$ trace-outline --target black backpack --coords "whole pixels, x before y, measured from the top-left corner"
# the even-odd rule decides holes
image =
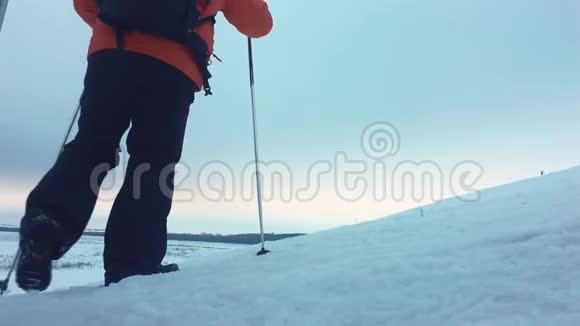
[[[203,77],[203,87],[206,96],[212,94],[209,82],[211,75],[208,70],[208,63],[210,54],[206,42],[196,33],[192,32],[192,29],[204,23],[209,22],[215,25],[215,16],[205,18],[201,18],[197,7],[198,1],[206,1],[208,4],[210,0],[97,0],[97,5],[100,11],[98,16],[100,20],[114,29],[117,34],[117,47],[124,48],[124,32],[131,31],[138,31],[178,42],[188,47],[192,52]]]

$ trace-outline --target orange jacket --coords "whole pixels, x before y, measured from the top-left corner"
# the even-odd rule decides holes
[[[202,17],[212,16],[221,11],[227,20],[242,33],[249,37],[256,38],[267,35],[273,27],[272,18],[265,0],[211,0],[208,5],[200,10]],[[185,46],[175,42],[154,36],[137,32],[128,32],[125,36],[125,49],[131,51],[151,56],[169,64],[177,68],[193,80],[199,90],[202,80],[201,74],[190,51]],[[115,34],[113,30],[98,19],[98,9],[95,0],[74,0],[74,7],[78,14],[93,30],[92,36],[88,52],[91,54],[104,49],[112,49],[117,47]],[[214,33],[214,24],[203,24],[194,30],[206,41],[209,51],[213,53]]]

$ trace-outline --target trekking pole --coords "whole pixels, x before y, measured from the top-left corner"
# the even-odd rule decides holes
[[[259,256],[266,254],[271,251],[265,249],[265,245],[263,221],[262,196],[261,182],[261,178],[259,170],[259,158],[258,143],[257,128],[256,111],[254,87],[254,74],[253,61],[252,42],[251,38],[248,38],[248,46],[249,66],[250,80],[251,96],[252,108],[253,130],[254,150],[255,168],[256,176],[257,198],[259,218],[260,227],[261,243],[261,250],[256,254]]]
[[[7,275],[6,279],[2,281],[0,281],[0,296],[4,294],[7,290],[10,277],[12,273],[18,259],[20,255],[20,247],[19,247],[17,252],[11,265]],[[7,10],[8,0],[0,0],[0,32],[2,29],[5,15]]]
[[[7,10],[8,0],[0,0],[0,32],[2,29],[3,23],[5,15]]]
[[[8,288],[9,283],[14,270],[19,260],[21,253],[20,245],[18,249],[13,260],[6,277],[4,281],[0,281],[0,296],[4,295]],[[57,156],[57,160],[60,155],[64,149],[69,137],[75,122],[79,114],[81,107],[81,102],[79,99],[79,103],[72,120],[67,130],[64,141],[61,146]]]
[[[83,94],[81,97],[77,106],[77,108],[71,121],[67,130],[65,137],[58,153],[57,158],[58,160],[58,158],[64,149],[65,146],[69,138],[71,132],[77,119],[81,109],[81,102]]]
[[[20,257],[21,251],[20,246],[18,246],[18,249],[16,254],[11,265],[5,280],[1,281],[0,282],[0,296],[4,295],[8,288],[8,285],[12,274]]]

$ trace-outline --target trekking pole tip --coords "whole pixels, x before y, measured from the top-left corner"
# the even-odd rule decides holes
[[[257,254],[257,256],[261,256],[266,254],[270,252],[271,251],[267,250],[263,247],[262,248]]]
[[[5,280],[1,281],[0,282],[0,296],[4,295],[7,291],[8,287],[8,282]]]

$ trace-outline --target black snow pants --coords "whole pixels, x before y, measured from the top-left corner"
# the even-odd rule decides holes
[[[75,243],[85,229],[96,204],[99,189],[107,173],[118,165],[117,153],[122,135],[129,129],[126,144],[129,158],[123,184],[114,202],[106,227],[104,261],[106,279],[117,281],[127,276],[152,273],[157,269],[165,255],[167,247],[167,218],[171,209],[173,190],[174,164],[180,160],[189,107],[194,100],[194,84],[188,77],[175,68],[151,57],[121,50],[104,50],[89,56],[76,138],[66,145],[55,164],[30,194],[27,201],[26,209],[37,208],[43,210],[63,227],[67,234],[67,247]]]

